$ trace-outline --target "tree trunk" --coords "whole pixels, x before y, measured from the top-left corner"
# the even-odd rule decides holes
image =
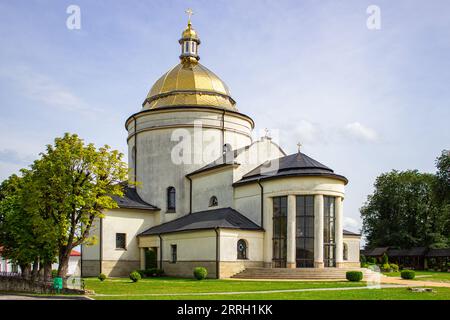
[[[47,283],[52,281],[52,263],[50,262],[45,262],[44,265],[44,270],[43,281]]]
[[[22,264],[24,265],[20,265],[22,276],[25,279],[29,279],[30,277],[31,265],[29,264]]]
[[[36,281],[37,275],[38,275],[39,267],[39,261],[37,257],[36,259],[33,263],[33,265],[31,275],[31,279],[33,282]]]
[[[60,251],[59,258],[58,277],[65,279],[66,276],[68,271],[68,267],[71,249],[68,246]]]

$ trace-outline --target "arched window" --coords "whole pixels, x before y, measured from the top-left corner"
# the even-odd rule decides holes
[[[176,209],[176,191],[174,187],[168,187],[167,192],[167,211],[172,212],[174,212]]]
[[[218,205],[218,200],[216,196],[212,196],[209,201],[209,207],[219,206]]]
[[[343,243],[343,260],[348,260],[348,247],[347,243]]]
[[[232,146],[229,144],[227,143],[223,145],[223,151],[224,153],[231,152],[232,150]]]
[[[237,259],[247,259],[247,243],[244,239],[240,239],[237,243]]]

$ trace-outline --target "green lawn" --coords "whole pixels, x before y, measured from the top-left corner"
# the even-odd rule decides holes
[[[224,292],[251,291],[282,290],[296,289],[317,288],[321,288],[365,286],[365,282],[355,283],[346,281],[338,282],[312,282],[290,281],[245,281],[209,279],[200,281],[192,279],[186,279],[164,277],[160,278],[151,278],[143,279],[136,283],[131,282],[129,278],[112,279],[108,279],[102,282],[96,278],[85,278],[86,289],[94,290],[96,294],[150,294],[195,293]]]
[[[425,281],[446,282],[450,282],[450,272],[442,272],[422,271],[415,271],[416,277],[414,280]],[[394,277],[400,277],[400,272],[392,272],[388,273],[383,273],[387,276]]]
[[[299,299],[312,300],[316,299],[325,300],[450,300],[450,288],[434,288],[435,293],[418,293],[412,292],[405,288],[367,289],[340,290],[328,291],[287,292],[271,293],[258,293],[258,291],[307,289],[322,288],[351,288],[366,286],[365,282],[356,283],[331,281],[327,282],[285,281],[245,281],[223,280],[207,280],[199,281],[191,279],[165,278],[158,278],[144,279],[134,284],[128,278],[114,279],[108,279],[102,282],[95,278],[87,278],[85,281],[87,289],[94,290],[97,296],[93,295],[93,299],[106,300],[116,299],[123,300],[171,300],[186,299],[199,300],[203,299],[228,300],[248,299],[253,300],[288,300]],[[202,295],[198,293],[214,293],[238,292],[249,292],[237,294],[211,294]]]

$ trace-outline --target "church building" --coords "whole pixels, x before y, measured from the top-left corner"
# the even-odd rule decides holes
[[[211,279],[233,277],[246,270],[263,269],[273,272],[290,269],[316,269],[329,270],[359,268],[360,235],[343,230],[343,205],[347,180],[344,176],[336,173],[329,167],[301,152],[286,154],[267,134],[258,140],[251,138],[255,124],[251,117],[239,111],[227,85],[216,75],[199,62],[199,48],[201,41],[190,20],[179,41],[181,48],[180,62],[164,74],[154,83],[144,101],[141,109],[126,120],[130,181],[122,198],[114,197],[120,207],[106,212],[104,217],[96,221],[91,235],[97,240],[92,244],[82,246],[82,276],[94,276],[103,273],[111,277],[128,275],[131,271],[155,267],[163,269],[166,275],[192,278],[194,267],[205,266]]]

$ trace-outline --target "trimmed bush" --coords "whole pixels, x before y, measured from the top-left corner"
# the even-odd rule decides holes
[[[415,272],[412,270],[403,270],[401,273],[401,278],[406,279],[414,279],[415,277]]]
[[[381,259],[382,265],[389,264],[389,262],[388,255],[385,253],[384,253]]]
[[[376,258],[374,257],[370,257],[367,259],[367,263],[370,264],[376,264],[377,262]]]
[[[130,273],[129,278],[134,282],[138,282],[142,278],[139,272],[138,271],[134,271]]]
[[[105,274],[102,273],[98,275],[98,279],[101,281],[103,281],[107,278]]]
[[[346,279],[349,281],[353,282],[357,282],[361,281],[363,277],[363,273],[360,271],[347,271],[346,274]]]
[[[391,264],[385,263],[387,264],[383,264],[381,267],[381,269],[385,272],[390,272],[392,271],[390,265]]]
[[[58,270],[54,269],[51,271],[51,274],[52,278],[56,278],[58,273]]]
[[[140,274],[141,278],[143,278],[147,277],[146,274],[146,270],[138,270],[136,271]]]
[[[360,265],[362,266],[360,267],[365,268],[369,268],[369,264],[365,263],[364,263]]]
[[[206,278],[207,276],[207,269],[203,267],[196,267],[194,270],[194,277],[198,280],[202,280]]]
[[[396,264],[392,263],[391,265],[390,263],[390,267],[393,272],[398,272],[399,270],[399,266]]]
[[[148,277],[159,277],[163,275],[164,273],[165,272],[161,269],[155,268],[145,269],[145,276]]]

